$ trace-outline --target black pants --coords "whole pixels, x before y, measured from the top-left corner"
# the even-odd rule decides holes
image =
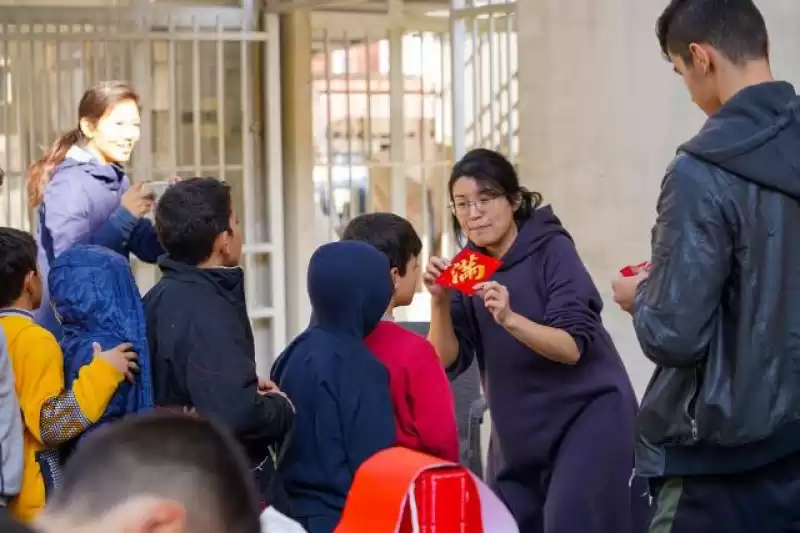
[[[649,533],[800,533],[800,454],[788,457],[770,465],[750,472],[733,475],[676,477],[653,480],[654,508]]]

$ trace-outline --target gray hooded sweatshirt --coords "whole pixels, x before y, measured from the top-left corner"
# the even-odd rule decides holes
[[[14,375],[3,330],[0,327],[0,460],[0,506],[5,506],[10,498],[17,495],[21,489],[23,470],[23,433],[20,409],[16,395]]]

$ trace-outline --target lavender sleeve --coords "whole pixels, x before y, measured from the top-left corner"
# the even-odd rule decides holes
[[[56,257],[76,244],[97,244],[123,253],[125,243],[137,220],[120,205],[99,228],[92,230],[90,219],[91,201],[81,186],[64,179],[65,180],[55,180],[47,187],[43,203],[43,222],[49,234],[52,257]]]
[[[550,241],[544,251],[543,270],[544,285],[547,297],[545,308],[544,325],[565,331],[573,337],[582,356],[591,344],[599,328],[602,328],[600,313],[602,309],[602,300],[571,239],[567,235],[559,234]]]

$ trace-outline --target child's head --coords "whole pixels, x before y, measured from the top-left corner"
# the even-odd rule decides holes
[[[161,242],[171,259],[195,266],[208,267],[235,266],[239,264],[242,247],[242,237],[232,200],[230,187],[225,183],[213,178],[201,178],[197,177],[180,182],[168,188],[159,201],[156,209],[155,222],[158,235]]]
[[[348,224],[341,240],[355,240],[365,242],[375,247],[388,257],[394,289],[393,306],[405,306],[411,304],[415,293],[419,274],[419,259],[422,249],[422,243],[411,223],[407,220],[393,213],[373,213],[358,216]]]
[[[29,310],[37,309],[41,303],[42,293],[42,284],[37,268],[37,248],[34,238],[28,233],[12,228],[2,227],[0,231],[0,307],[19,307]]]
[[[189,531],[196,533],[260,533],[259,506],[252,478],[239,445],[228,432],[205,420],[182,414],[159,412],[127,417],[88,437],[71,457],[64,470],[63,480],[50,499],[39,524],[43,532],[147,533]]]

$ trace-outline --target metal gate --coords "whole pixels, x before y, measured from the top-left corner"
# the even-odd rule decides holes
[[[284,260],[280,126],[279,31],[277,15],[263,15],[253,8],[222,7],[160,8],[150,4],[147,10],[132,8],[0,8],[0,165],[6,170],[6,182],[0,193],[0,224],[31,229],[24,191],[25,170],[59,134],[77,125],[76,106],[84,90],[97,81],[112,79],[129,80],[142,96],[142,136],[130,167],[131,179],[157,179],[172,176],[213,176],[229,182],[244,233],[243,266],[246,270],[248,307],[256,336],[259,365],[265,368],[286,344]],[[142,290],[146,290],[155,279],[154,269],[135,265]]]
[[[457,158],[473,147],[487,147],[503,152],[514,164],[519,164],[518,79],[517,10],[516,0],[451,0],[453,84],[454,128],[455,153]]]

